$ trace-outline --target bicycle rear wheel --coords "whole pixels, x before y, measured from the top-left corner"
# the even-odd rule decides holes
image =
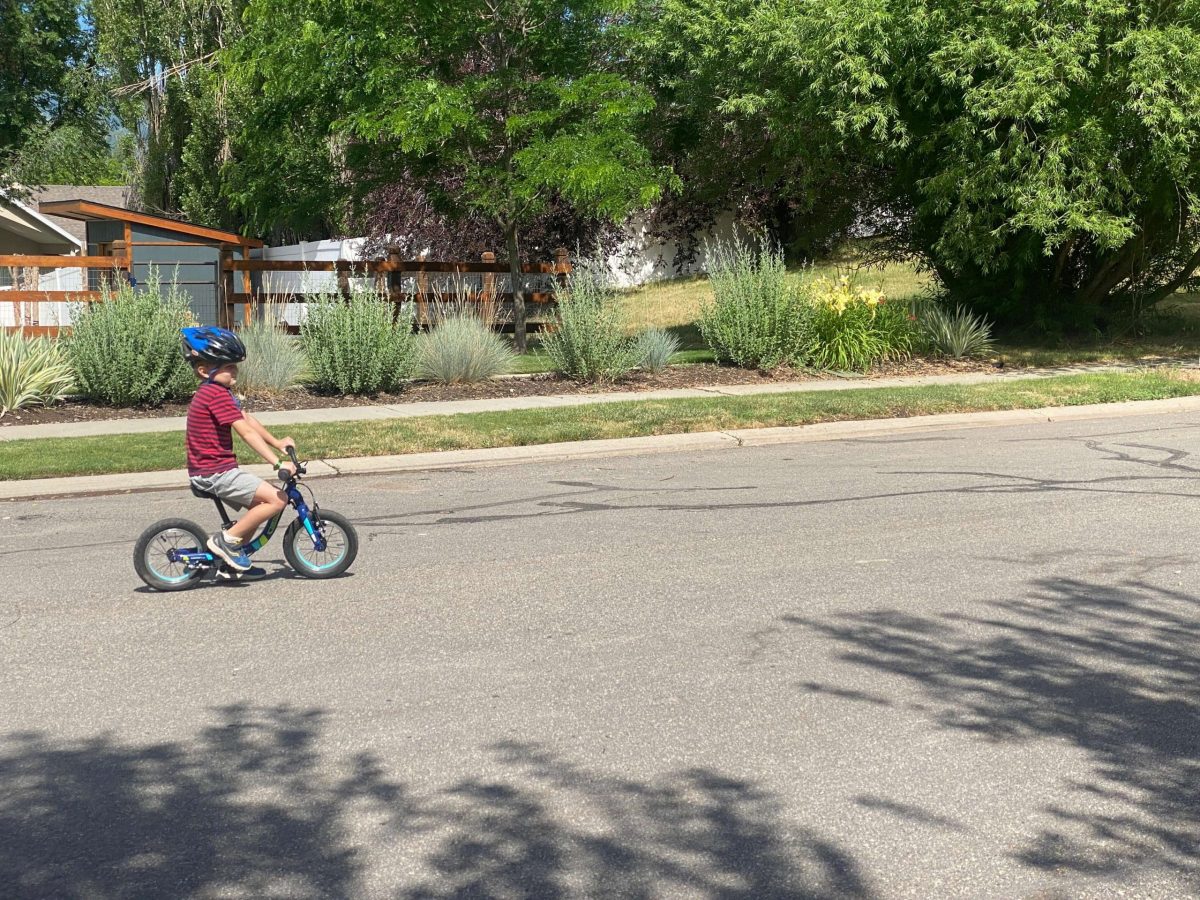
[[[170,558],[171,551],[191,550],[204,552],[208,536],[201,527],[195,523],[185,519],[167,519],[155,523],[147,528],[137,540],[134,552],[134,565],[139,577],[152,589],[165,592],[185,590],[195,586],[203,573],[202,569]]]

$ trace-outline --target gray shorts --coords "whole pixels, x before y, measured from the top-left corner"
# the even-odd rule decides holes
[[[250,507],[259,486],[265,483],[263,479],[240,469],[236,468],[225,472],[209,476],[195,476],[190,479],[191,484],[199,489],[213,494],[223,501],[237,507],[246,508]]]

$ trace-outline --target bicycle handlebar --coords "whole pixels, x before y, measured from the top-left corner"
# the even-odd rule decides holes
[[[280,480],[286,483],[296,477],[303,475],[306,470],[297,457],[294,447],[290,446],[286,448],[286,452],[295,468],[295,474],[290,474],[282,470],[279,473]]]

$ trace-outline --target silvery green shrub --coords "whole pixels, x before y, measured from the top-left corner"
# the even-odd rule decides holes
[[[479,381],[512,371],[516,356],[506,340],[478,316],[467,311],[461,311],[442,318],[429,333],[419,338],[417,374],[422,379],[447,384]]]
[[[409,303],[398,308],[388,298],[371,287],[353,282],[347,299],[335,293],[308,294],[307,314],[301,326],[301,342],[307,358],[313,383],[320,390],[345,394],[368,394],[396,388],[413,373],[416,363],[416,341],[413,332],[413,310]]]
[[[637,339],[637,344],[639,360],[639,367],[649,372],[655,373],[660,372],[668,366],[672,357],[678,350],[680,346],[680,339],[672,332],[659,328],[652,328],[641,333]]]
[[[754,247],[737,235],[730,241],[717,241],[706,248],[706,264],[714,298],[703,305],[698,325],[704,339],[720,361],[731,362],[741,367],[768,370],[784,365],[805,365],[811,344],[810,306],[804,298],[805,286],[788,276],[781,250],[763,241]]]
[[[569,278],[565,292],[561,293],[548,333],[542,338],[542,346],[557,371],[570,378],[583,381],[610,381],[620,378],[636,368],[639,362],[639,349],[635,340],[627,336],[621,304],[600,260],[590,260],[578,265]]]
[[[65,343],[79,391],[90,399],[114,406],[159,405],[166,400],[184,398],[194,391],[197,382],[191,367],[181,353],[181,329],[194,323],[186,296],[173,281],[165,287],[154,273],[142,287],[135,288],[123,282],[116,288],[103,288],[101,299],[92,303],[72,305],[72,333]]]
[[[238,333],[246,347],[247,359],[239,365],[237,389],[251,393],[278,393],[295,387],[305,375],[307,368],[304,352],[297,338],[288,334],[269,306],[265,315],[255,318],[251,323],[239,329]]]

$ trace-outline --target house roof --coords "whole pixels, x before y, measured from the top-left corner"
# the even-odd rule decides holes
[[[84,221],[120,221],[145,225],[197,238],[224,246],[262,248],[262,241],[229,232],[194,225],[167,218],[81,199],[40,202],[39,209],[43,214]]]
[[[116,207],[130,208],[131,188],[120,185],[48,185],[32,191],[32,204],[35,208],[40,203],[76,199],[80,199]],[[46,216],[50,221],[73,236],[82,245],[86,245],[86,224],[81,220],[52,216]]]
[[[75,237],[47,218],[23,203],[11,198],[0,197],[0,235],[5,233],[39,246],[47,254],[70,254],[77,253],[82,245]],[[4,242],[1,235],[0,244]]]

